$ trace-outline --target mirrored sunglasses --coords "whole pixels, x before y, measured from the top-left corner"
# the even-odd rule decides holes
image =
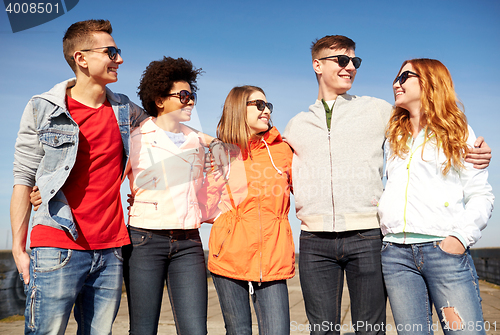
[[[107,49],[107,51],[106,51],[110,60],[114,61],[116,60],[118,55],[121,55],[121,49],[119,49],[113,46],[105,46],[107,47],[102,47],[94,48],[90,49],[80,50],[80,52],[95,52],[95,50],[108,48]]]

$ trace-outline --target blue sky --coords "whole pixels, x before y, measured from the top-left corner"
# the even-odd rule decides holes
[[[148,63],[166,56],[187,58],[205,71],[199,82],[197,113],[192,123],[213,136],[225,97],[233,86],[248,84],[261,86],[274,106],[273,121],[282,132],[290,118],[312,105],[317,97],[317,85],[311,65],[310,50],[311,41],[326,35],[341,34],[352,38],[357,44],[356,55],[364,59],[350,94],[375,96],[394,103],[391,85],[403,60],[420,57],[440,59],[450,70],[470,124],[476,133],[485,137],[495,156],[490,167],[490,181],[495,192],[500,186],[499,164],[500,146],[499,128],[500,120],[498,97],[500,90],[500,20],[500,2],[496,0],[465,1],[461,0],[375,1],[338,2],[321,0],[313,1],[224,1],[220,0],[190,1],[110,1],[80,0],[74,9],[55,20],[25,31],[12,33],[6,12],[0,13],[0,95],[2,122],[0,126],[0,186],[0,250],[10,246],[9,204],[13,180],[12,175],[13,150],[22,111],[31,97],[74,75],[62,56],[62,37],[68,26],[77,21],[89,19],[110,19],[114,29],[113,36],[125,59],[119,70],[119,81],[109,86],[114,91],[123,93],[139,103],[136,92],[140,76]],[[477,247],[500,246],[500,214],[494,213]],[[290,218],[297,245],[300,225],[293,212]],[[205,240],[211,226],[205,224],[201,230]],[[123,183],[124,194],[129,183]]]

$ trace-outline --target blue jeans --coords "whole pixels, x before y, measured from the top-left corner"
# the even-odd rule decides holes
[[[341,303],[345,272],[351,303],[351,313],[352,325],[357,334],[383,334],[385,329],[386,311],[386,296],[383,279],[380,256],[380,249],[382,245],[382,238],[380,228],[367,230],[339,232],[313,232],[301,231],[300,240],[299,267],[300,281],[305,304],[306,313],[312,330],[310,334],[339,334],[341,330],[351,329],[349,325],[341,325]]]
[[[207,281],[204,254],[198,230],[147,230],[129,227],[132,245],[123,246],[124,262],[124,275],[127,292],[130,322],[130,334],[147,335],[157,334],[158,325],[164,289],[166,283],[174,317],[177,333],[190,335],[207,334]]]
[[[432,323],[432,304],[434,303],[440,321],[445,334],[485,334],[477,274],[472,259],[468,250],[463,254],[450,254],[441,249],[438,242],[434,242],[405,245],[384,242],[382,253],[382,261],[384,277],[395,322],[399,334],[432,334],[438,325]],[[448,318],[443,313],[447,307],[451,307],[454,313],[458,314],[463,322],[463,330],[457,332],[447,329],[446,322],[442,322]],[[460,328],[459,321],[449,325],[451,329]]]
[[[64,334],[71,311],[74,304],[74,316],[78,325],[77,334],[111,334],[112,324],[116,316],[120,303],[123,279],[122,274],[123,260],[121,254],[121,248],[85,251],[44,247],[37,247],[31,251],[30,280],[29,285],[25,285],[26,300],[25,321],[25,334]]]
[[[290,323],[288,293],[286,280],[277,280],[279,281],[263,282],[261,283],[251,282],[255,293],[250,296],[253,302],[255,311],[257,317],[259,332],[260,335],[290,335]],[[231,335],[248,335],[252,334],[252,325],[250,304],[249,297],[249,283],[246,281],[233,279],[218,275],[212,274],[213,281],[218,295],[221,309],[225,324],[226,334]]]

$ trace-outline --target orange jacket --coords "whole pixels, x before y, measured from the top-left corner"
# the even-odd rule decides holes
[[[295,256],[293,238],[288,218],[290,206],[290,193],[292,152],[288,144],[284,143],[277,129],[273,127],[260,140],[250,142],[251,156],[242,157],[241,153],[236,157],[231,157],[232,161],[226,182],[222,177],[217,180],[211,175],[207,176],[206,191],[207,198],[205,203],[208,213],[214,215],[219,213],[210,232],[208,269],[215,274],[240,280],[262,282],[293,278],[295,270],[294,264]]]

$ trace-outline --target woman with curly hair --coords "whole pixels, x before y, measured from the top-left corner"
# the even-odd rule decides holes
[[[228,172],[219,178],[209,173],[206,184],[208,198],[205,203],[210,216],[216,216],[210,235],[208,268],[211,272],[225,322],[226,335],[244,335],[252,333],[250,299],[253,303],[258,322],[259,334],[288,335],[290,331],[289,303],[286,280],[294,276],[294,243],[289,221],[292,150],[283,140],[279,132],[271,123],[272,104],[268,102],[262,89],[255,86],[242,86],[232,88],[225,101],[222,114],[217,129],[217,137],[224,142],[228,149],[231,160]]]
[[[477,276],[469,249],[480,237],[492,212],[494,198],[491,187],[487,181],[488,171],[473,168],[472,164],[464,162],[464,157],[474,144],[475,136],[459,106],[450,73],[440,61],[431,59],[412,59],[404,62],[393,84],[395,107],[389,122],[385,146],[387,183],[378,208],[382,231],[385,236],[382,249],[382,263],[384,278],[398,334],[413,334],[432,333],[434,329],[432,322],[432,304],[434,304],[445,335],[460,330],[468,334],[485,334]]]
[[[166,283],[178,334],[207,334],[207,282],[204,255],[198,230],[200,226],[201,212],[198,205],[197,194],[203,183],[204,151],[204,137],[181,123],[190,120],[193,107],[196,103],[196,80],[202,69],[195,69],[189,60],[165,57],[161,60],[151,62],[143,73],[138,90],[143,106],[150,116],[131,135],[130,163],[127,170],[134,202],[129,211],[129,231],[132,244],[123,248],[124,262],[124,275],[128,299],[130,322],[130,334],[148,335],[157,333],[164,286]]]

